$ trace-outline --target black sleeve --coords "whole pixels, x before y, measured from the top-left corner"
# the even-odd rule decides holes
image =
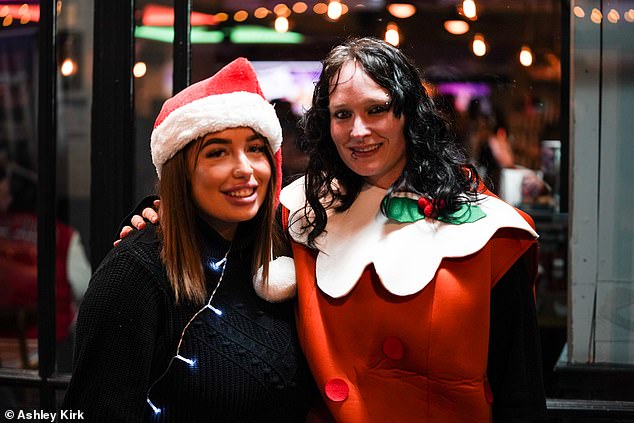
[[[114,240],[119,240],[119,235],[121,231],[124,226],[131,226],[131,220],[134,215],[141,215],[141,212],[146,208],[153,208],[153,201],[160,198],[154,195],[152,196],[148,196],[142,199],[135,207],[121,222],[115,234]]]
[[[543,381],[541,350],[532,285],[524,259],[520,258],[502,278],[493,289],[491,295],[491,317],[488,362],[488,377],[493,395],[493,423],[546,422],[546,405]]]
[[[152,275],[139,261],[126,254],[117,254],[108,257],[93,276],[78,315],[72,378],[64,399],[63,408],[83,411],[88,422],[142,422],[147,409],[146,396],[149,385],[154,352],[159,338],[159,319],[165,312],[160,292]]]

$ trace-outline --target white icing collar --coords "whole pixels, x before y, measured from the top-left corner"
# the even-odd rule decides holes
[[[463,257],[475,253],[484,247],[498,229],[505,227],[516,228],[526,231],[536,238],[537,234],[515,209],[497,198],[483,195],[476,204],[486,213],[486,217],[475,222],[457,225],[442,222],[432,219],[424,219],[411,223],[400,223],[389,220],[380,211],[381,202],[386,193],[385,189],[366,185],[348,211],[340,213],[329,210],[326,231],[315,240],[319,251],[316,264],[316,278],[318,287],[325,293],[334,298],[344,297],[353,289],[367,265],[373,263],[381,282],[388,291],[395,295],[406,296],[419,292],[432,280],[443,258]],[[307,245],[307,233],[300,229],[305,224],[304,211],[305,198],[303,177],[281,190],[280,202],[290,210],[289,233],[294,241]]]

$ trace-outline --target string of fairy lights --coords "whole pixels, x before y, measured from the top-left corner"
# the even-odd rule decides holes
[[[156,415],[160,414],[163,409],[155,404],[150,398],[152,389],[166,376],[175,360],[181,361],[185,363],[191,368],[196,367],[197,363],[196,359],[183,356],[180,351],[183,340],[191,323],[202,313],[209,310],[218,316],[222,316],[223,312],[219,309],[211,304],[214,297],[224,277],[228,256],[232,246],[230,246],[222,259],[218,261],[208,260],[207,267],[213,272],[219,275],[218,281],[206,304],[201,308],[192,316],[183,329],[177,345],[176,351],[174,355],[170,360],[164,371],[149,387],[146,396],[146,401]]]
[[[402,33],[398,24],[417,14],[417,2],[410,0],[387,0],[383,2],[369,2],[358,0],[315,0],[311,1],[292,1],[280,2],[271,7],[260,6],[253,9],[240,8],[232,11],[220,11],[216,13],[204,13],[193,10],[191,15],[192,33],[192,42],[211,43],[221,42],[223,38],[222,31],[206,31],[201,28],[212,28],[225,22],[232,22],[245,26],[261,21],[265,25],[260,28],[259,24],[250,26],[249,30],[271,28],[271,32],[289,36],[280,41],[275,41],[275,37],[260,33],[247,35],[247,41],[237,41],[232,38],[231,42],[266,42],[295,42],[303,36],[292,32],[295,17],[311,13],[322,16],[331,23],[336,23],[343,16],[355,10],[384,7],[393,19],[386,20],[384,37],[385,41],[397,46],[401,43]],[[455,0],[455,15],[443,21],[443,28],[452,35],[470,37],[469,45],[472,53],[477,57],[486,56],[492,48],[485,33],[475,30],[475,23],[481,15],[480,6],[476,0]],[[621,10],[617,7],[584,9],[583,5],[575,5],[572,11],[575,18],[581,21],[586,19],[595,24],[607,23],[614,24],[634,22],[634,8],[626,8]],[[39,5],[31,3],[15,4],[4,4],[0,1],[0,21],[3,27],[12,27],[18,24],[38,23],[39,19]],[[145,38],[143,29],[167,27],[173,25],[174,12],[172,7],[150,3],[143,5],[141,24],[135,32],[135,36]],[[517,59],[522,66],[531,67],[536,60],[532,37],[526,34],[532,33],[531,24],[524,24],[524,39],[517,48]],[[71,57],[64,57],[60,64],[60,73],[66,78],[78,73],[78,63]],[[137,78],[142,78],[147,73],[147,66],[142,60],[134,64],[133,75]],[[74,2],[57,0],[57,15],[62,16],[62,3],[72,6]],[[155,37],[167,42],[173,35],[161,33]],[[530,0],[522,0],[522,8],[533,7]],[[486,2],[482,1],[482,13],[486,14]],[[550,62],[551,53],[545,53],[545,58]]]

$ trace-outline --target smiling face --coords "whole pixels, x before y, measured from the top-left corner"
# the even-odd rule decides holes
[[[330,82],[336,85],[329,98],[330,128],[332,138],[342,160],[351,170],[364,178],[367,183],[383,188],[388,188],[401,175],[406,163],[406,143],[404,133],[404,116],[396,117],[392,110],[388,91],[379,85],[360,67],[353,62],[349,61],[343,65],[336,79]]]
[[[252,219],[265,201],[271,176],[271,163],[267,153],[268,145],[266,140],[250,128],[241,127],[228,129],[206,135],[187,151],[188,170],[191,176],[191,189],[193,201],[204,219],[226,239],[232,239],[239,223]]]

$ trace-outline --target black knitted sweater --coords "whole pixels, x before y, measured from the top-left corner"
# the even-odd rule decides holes
[[[224,278],[211,304],[223,312],[220,316],[206,308],[189,326],[183,340],[179,355],[194,361],[191,365],[176,358],[166,370],[175,353],[183,327],[201,307],[186,303],[176,304],[159,253],[159,243],[155,227],[148,224],[148,228],[131,235],[109,253],[93,276],[79,313],[72,379],[62,408],[82,410],[88,422],[303,422],[313,391],[313,383],[297,341],[292,303],[270,304],[258,298],[252,287],[250,269],[252,243],[245,234],[253,231],[243,228],[239,229],[228,256]],[[203,263],[220,260],[231,245],[205,224],[199,222],[201,239],[204,239]],[[208,292],[212,293],[220,274],[208,266],[206,272]],[[156,414],[148,403],[148,399],[161,411]]]

